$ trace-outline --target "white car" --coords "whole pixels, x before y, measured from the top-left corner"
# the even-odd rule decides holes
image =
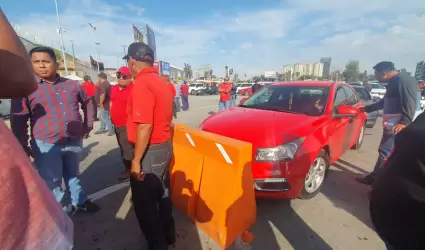
[[[197,89],[198,90],[204,88],[205,88],[206,85],[203,83],[193,83],[189,85],[189,93],[192,95],[194,95]]]
[[[241,90],[247,88],[251,88],[253,85],[253,83],[244,83],[237,87],[236,93],[237,93],[239,94]]]
[[[386,92],[386,87],[385,87],[378,83],[370,83],[370,84],[372,88],[370,92],[371,95],[373,99],[382,99],[384,96]]]
[[[425,111],[425,99],[422,95],[420,102],[420,106],[422,111]]]

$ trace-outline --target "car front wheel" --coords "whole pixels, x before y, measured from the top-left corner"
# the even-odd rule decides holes
[[[304,185],[301,192],[300,197],[302,199],[310,199],[318,194],[323,184],[327,174],[329,167],[329,157],[326,151],[322,149],[312,163],[308,172],[306,175]]]

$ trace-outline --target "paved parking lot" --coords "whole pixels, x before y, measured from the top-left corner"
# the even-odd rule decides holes
[[[259,200],[257,222],[251,230],[256,237],[252,245],[254,250],[303,249],[333,249],[350,250],[367,249],[374,250],[385,249],[383,244],[373,230],[368,213],[367,187],[355,182],[354,177],[359,174],[366,173],[372,169],[377,156],[376,150],[380,139],[381,127],[378,123],[375,128],[366,130],[365,140],[362,149],[358,151],[349,151],[332,167],[321,193],[313,199],[308,201],[298,200],[287,201],[283,200]],[[118,148],[114,137],[109,137],[105,135],[94,135],[84,142],[85,147],[83,152],[81,165],[82,179],[86,190],[104,209],[95,215],[78,215],[73,218],[75,225],[75,250],[127,250],[140,249],[144,241],[137,224],[135,216],[131,208],[129,187],[127,183],[119,183],[116,178],[122,168]],[[178,242],[176,249],[186,250],[217,249],[214,243],[197,230],[183,215],[175,211],[176,220],[178,229]],[[195,127],[199,126],[200,122],[207,117],[209,112],[217,110],[218,96],[202,96],[198,97],[190,96],[190,111],[180,113],[176,123],[181,123]]]

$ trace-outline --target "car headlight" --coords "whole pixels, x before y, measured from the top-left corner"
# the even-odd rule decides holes
[[[258,148],[256,154],[255,159],[256,161],[265,162],[266,162],[289,161],[293,159],[297,151],[304,140],[306,138],[302,138],[271,148]]]

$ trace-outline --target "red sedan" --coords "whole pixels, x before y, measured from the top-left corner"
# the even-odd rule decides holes
[[[273,84],[265,87],[250,97],[241,101],[239,106],[217,113],[207,118],[201,125],[202,130],[252,143],[253,147],[252,156],[252,168],[257,197],[276,198],[299,198],[308,199],[314,197],[320,190],[330,165],[337,160],[350,148],[359,149],[362,143],[365,129],[366,114],[360,112],[358,108],[364,105],[355,91],[346,83],[316,81],[308,82],[304,81]]]

